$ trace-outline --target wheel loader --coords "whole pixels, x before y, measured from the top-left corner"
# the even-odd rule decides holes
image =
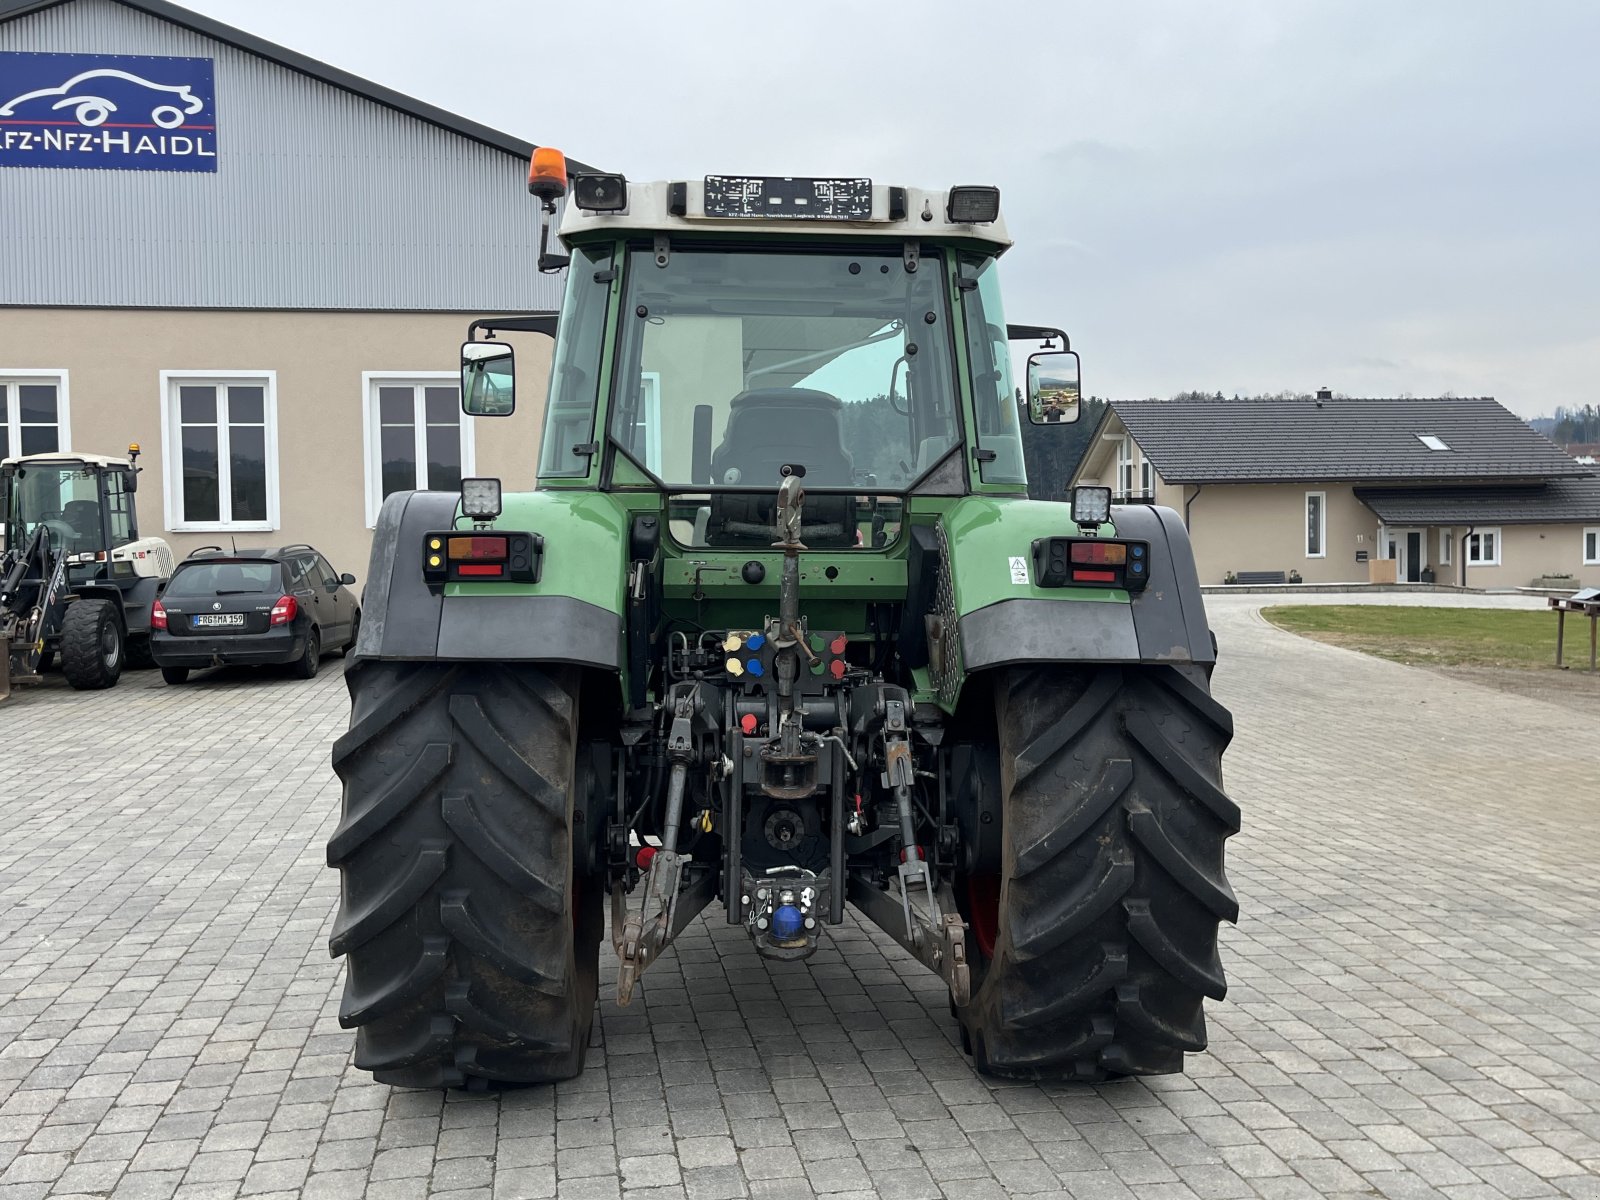
[[[67,452],[39,453],[0,461],[0,527],[6,543],[0,554],[0,700],[8,697],[12,683],[36,682],[54,660],[73,689],[90,690],[115,686],[125,665],[154,666],[149,647],[151,607],[160,586],[172,573],[175,558],[164,539],[139,537],[134,500],[137,487],[139,446],[132,444],[126,459]]]
[[[327,861],[341,872],[342,898],[329,948],[347,967],[340,1022],[355,1031],[355,1064],[394,1086],[469,1088],[563,1080],[582,1071],[603,968],[625,1006],[702,911],[747,932],[752,953],[781,962],[807,959],[854,908],[948,985],[954,1032],[981,1072],[1020,1079],[1084,1080],[1175,1072],[1206,1043],[1204,1001],[1225,995],[1217,925],[1238,915],[1222,857],[1240,818],[1219,774],[1232,720],[1208,690],[1215,654],[1185,528],[1171,509],[1112,505],[1108,489],[1078,488],[1070,505],[1027,499],[1021,430],[1046,436],[1078,415],[1079,361],[1061,330],[1005,323],[997,262],[1009,245],[992,186],[925,190],[858,179],[717,176],[646,184],[599,172],[568,177],[561,154],[541,147],[529,169],[541,230],[538,269],[567,273],[561,311],[475,320],[462,351],[462,406],[483,431],[519,401],[512,331],[555,337],[535,490],[512,494],[495,479],[464,479],[459,491],[392,494],[377,520],[364,624],[347,677],[353,713],[332,754],[344,794]]]

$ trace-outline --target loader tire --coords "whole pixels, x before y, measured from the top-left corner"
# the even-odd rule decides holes
[[[346,957],[347,974],[339,1020],[356,1031],[355,1065],[392,1086],[480,1088],[495,1083],[546,1083],[570,1078],[582,1071],[596,1000],[604,895],[598,881],[574,871],[578,673],[570,669],[478,664],[362,662],[346,672],[353,703],[350,729],[334,744],[333,765],[343,782],[342,819],[328,845],[328,863],[342,871],[342,900],[330,942],[331,954]]]
[[[988,934],[970,937],[969,958],[977,960],[972,1001],[959,1012],[964,1041],[981,1072],[1013,1078],[1094,1081],[1114,1077],[1182,1072],[1185,1053],[1206,1047],[1204,999],[1222,1000],[1226,989],[1217,941],[1219,920],[1236,921],[1239,907],[1223,872],[1224,840],[1239,829],[1239,810],[1221,789],[1220,757],[1232,734],[1231,716],[1213,699],[1199,669],[1109,667],[1009,669],[995,684],[1004,828],[999,878],[966,879],[964,896],[992,910],[968,913],[969,925]]]
[[[94,690],[112,687],[116,684],[124,668],[126,639],[119,605],[105,599],[80,599],[68,604],[63,619],[59,651],[62,673],[71,687],[77,690]]]

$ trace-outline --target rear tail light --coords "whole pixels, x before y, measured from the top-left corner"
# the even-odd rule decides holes
[[[520,582],[538,582],[544,545],[541,535],[524,532],[461,534],[440,532],[425,535],[422,554],[423,577],[431,586],[460,581],[483,582],[497,580]]]
[[[1051,537],[1036,540],[1033,544],[1035,575],[1039,588],[1054,588],[1076,586],[1094,586],[1119,588],[1132,592],[1142,591],[1148,583],[1150,571],[1149,544],[1145,542],[1087,538]]]
[[[290,595],[283,595],[273,606],[270,612],[269,625],[276,626],[292,622],[298,614],[298,603],[295,597]]]
[[[168,630],[168,616],[160,600],[155,600],[152,605],[151,614],[151,626],[153,630]]]

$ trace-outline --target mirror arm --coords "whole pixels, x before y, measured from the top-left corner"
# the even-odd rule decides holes
[[[476,340],[476,334],[482,331],[492,339],[496,331],[538,333],[555,338],[560,312],[552,311],[541,311],[519,316],[510,316],[476,319],[469,326],[469,340]]]
[[[1071,351],[1070,339],[1064,331],[1050,327],[1013,324],[1008,324],[1006,328],[1008,341],[1028,341],[1035,340],[1043,342],[1059,338],[1062,343],[1061,351]]]

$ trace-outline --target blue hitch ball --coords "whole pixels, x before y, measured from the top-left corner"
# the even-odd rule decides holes
[[[772,927],[773,937],[779,941],[792,941],[802,935],[804,919],[800,910],[795,905],[785,904],[777,907],[773,914]]]

